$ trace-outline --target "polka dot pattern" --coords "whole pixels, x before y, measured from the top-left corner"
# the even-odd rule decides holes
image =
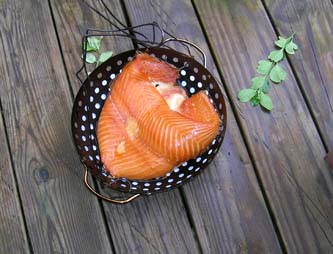
[[[182,54],[176,55],[170,49],[150,49],[149,53],[172,64],[181,69],[178,82],[186,90],[188,95],[191,96],[200,91],[205,91],[210,98],[210,100],[220,115],[222,122],[218,136],[212,142],[202,154],[198,157],[182,163],[176,167],[170,172],[163,177],[146,181],[123,179],[115,179],[106,171],[100,160],[99,151],[96,136],[96,130],[99,116],[110,91],[110,85],[127,63],[133,59],[135,51],[128,51],[113,57],[98,67],[95,71],[90,74],[91,82],[86,81],[80,90],[76,98],[73,109],[72,128],[75,143],[82,162],[89,168],[91,173],[99,179],[107,186],[124,192],[139,193],[147,195],[172,189],[180,186],[193,178],[201,172],[205,170],[218,151],[224,137],[226,117],[226,110],[224,100],[219,85],[207,70],[199,63],[193,59]]]

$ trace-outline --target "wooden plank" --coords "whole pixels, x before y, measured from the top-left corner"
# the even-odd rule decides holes
[[[287,70],[288,74],[286,81],[281,85],[273,87],[270,93],[273,98],[275,108],[269,115],[254,107],[238,102],[237,93],[240,89],[249,86],[251,78],[255,73],[255,68],[258,60],[266,58],[269,52],[273,47],[273,41],[276,36],[260,1],[253,1],[244,2],[232,1],[195,1],[198,10],[210,41],[213,47],[226,82],[226,87],[231,95],[254,160],[275,215],[276,219],[289,253],[332,253],[333,226],[331,222],[333,218],[332,203],[333,182],[332,175],[323,159],[325,152],[324,148],[312,119],[303,99],[288,63],[283,63],[283,67]]]
[[[131,203],[124,206],[112,205],[108,203],[103,203],[103,205],[114,245],[115,251],[121,253],[198,253],[199,251],[195,237],[190,225],[179,191],[176,191],[168,193],[164,193],[157,196],[143,197]],[[74,0],[69,1],[51,1],[66,65],[74,92],[76,93],[79,86],[75,76],[75,72],[81,64],[80,51],[81,36],[84,32],[84,27],[101,28],[107,28],[108,24],[104,22],[94,14],[82,3]],[[124,39],[115,38],[103,41],[103,46],[117,53],[129,50],[133,48],[130,39]],[[115,14],[122,20],[125,21],[119,1],[113,1],[110,7]],[[114,196],[121,196],[118,192],[105,190],[103,194]],[[98,2],[89,2],[101,10],[103,9]]]
[[[282,253],[279,245],[262,197],[254,171],[236,122],[232,112],[228,105],[228,130],[222,148],[214,162],[205,173],[186,185],[183,189],[196,231],[204,253]],[[188,39],[199,45],[208,55],[208,68],[217,76],[217,72],[196,16],[190,1],[138,1],[129,0],[125,2],[132,24],[140,24],[145,22],[156,21],[176,36]]]
[[[23,216],[20,208],[19,199],[16,186],[15,185],[15,179],[13,173],[13,169],[11,164],[9,151],[6,140],[6,136],[1,115],[0,116],[0,190],[0,198],[1,202],[0,209],[0,253],[30,253],[29,247],[24,225]]]
[[[300,49],[295,56],[290,58],[291,63],[295,69],[301,85],[317,122],[325,143],[329,150],[333,150],[333,85],[333,77],[332,73],[333,65],[333,5],[329,0],[315,1],[299,1],[295,0],[283,1],[277,1],[267,0],[266,3],[275,25],[279,33],[284,34],[290,34],[296,31],[296,40],[300,46]]]
[[[1,2],[0,21],[0,50],[1,54],[0,65],[1,78],[0,83],[0,93],[5,121],[15,168],[28,231],[34,253],[112,253],[105,225],[97,199],[90,194],[83,186],[81,166],[76,154],[72,141],[70,130],[70,117],[72,100],[68,86],[47,1],[33,1],[5,0]]]

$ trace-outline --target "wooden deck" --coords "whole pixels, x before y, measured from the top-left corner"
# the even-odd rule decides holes
[[[71,109],[74,97],[80,86],[74,74],[81,64],[80,53],[81,34],[88,28],[107,28],[108,24],[89,10],[80,0],[0,0],[0,183],[0,253],[227,253],[313,253],[328,254],[333,253],[333,175],[324,159],[327,152],[333,150],[333,3],[329,0],[249,0],[245,1],[217,0],[204,1],[198,0],[108,0],[108,4],[121,20],[133,25],[155,20],[176,36],[195,42],[207,53],[209,69],[221,83],[227,103],[228,117],[227,133],[220,152],[206,172],[177,190],[141,198],[123,206],[113,205],[97,199],[83,186],[83,168],[72,141],[70,126]],[[270,114],[237,101],[237,92],[250,84],[258,60],[266,58],[277,35],[288,35],[296,31],[296,42],[300,48],[296,54],[282,64],[288,74],[286,80],[280,85],[272,87],[271,92],[275,107]],[[124,37],[110,40],[106,47],[117,53],[133,48],[132,42]],[[100,189],[110,195],[121,195],[116,192]],[[98,1],[90,1],[98,8],[102,8]]]

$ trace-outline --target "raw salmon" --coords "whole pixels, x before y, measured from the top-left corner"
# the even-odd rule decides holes
[[[217,134],[220,122],[219,117],[206,94],[202,91],[188,98],[184,90],[175,84],[179,71],[175,67],[145,53],[139,53],[132,61],[125,66],[114,82],[112,89],[104,105],[98,122],[97,135],[102,162],[107,170],[115,177],[124,177],[130,179],[149,179],[163,176],[171,171],[173,167],[198,155],[206,148]]]

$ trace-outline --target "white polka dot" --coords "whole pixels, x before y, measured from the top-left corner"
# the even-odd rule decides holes
[[[119,67],[122,63],[122,61],[120,60],[119,61],[118,59],[117,64]]]
[[[166,185],[166,188],[169,188],[173,185]]]
[[[168,178],[171,174],[172,173],[167,173],[166,175]]]
[[[86,137],[84,136],[82,136],[82,141],[86,142],[84,141],[86,141]]]
[[[138,184],[138,182],[132,182],[132,185],[137,186]]]
[[[101,97],[102,100],[105,100],[106,98],[106,94],[102,94]]]
[[[86,106],[85,105],[84,109],[87,113],[88,110],[88,107]]]
[[[157,187],[153,189],[156,190],[156,191],[161,189],[158,187]]]
[[[93,102],[94,99],[93,96],[88,97],[90,98],[90,102]]]
[[[196,67],[194,67],[193,71],[196,73],[198,73],[198,68]]]
[[[81,130],[84,131],[85,131],[85,126],[83,125],[81,125]]]
[[[192,175],[188,175],[186,178],[188,179],[192,177]]]
[[[203,164],[207,162],[207,158],[205,158],[202,162]]]
[[[174,57],[173,60],[173,62],[178,62],[178,58],[176,57]]]
[[[97,148],[94,144],[93,146],[93,150],[96,151],[97,149]]]
[[[222,108],[222,104],[220,102],[219,107],[220,111]]]
[[[98,103],[96,103],[95,106],[96,109],[99,109],[100,108],[100,104]]]
[[[196,162],[200,162],[201,161],[201,157],[198,157],[196,160]]]
[[[195,79],[195,77],[191,75],[190,78],[191,81],[194,81]]]
[[[186,71],[185,70],[181,70],[181,73],[180,71],[181,75],[185,76],[186,75]]]
[[[85,151],[88,151],[89,150],[88,146],[84,146]]]
[[[127,58],[128,63],[129,62],[134,58],[130,56],[130,57]]]
[[[182,81],[181,84],[181,86],[185,87],[187,85],[186,81]]]
[[[177,167],[175,168],[174,169],[173,171],[176,173],[179,172],[179,168]]]
[[[197,167],[195,170],[195,172],[199,171],[200,169],[200,167]]]
[[[179,173],[179,178],[181,178],[185,175],[182,173],[180,175]]]
[[[141,189],[144,191],[148,191],[150,189],[146,188]]]
[[[90,139],[93,140],[94,140],[95,137],[92,135],[90,135]]]
[[[90,158],[88,159],[92,161],[93,159],[93,157],[92,156],[87,157]]]
[[[120,186],[126,188],[127,186],[125,184],[121,184]]]
[[[101,160],[100,159],[99,155],[97,155],[95,156],[97,160]]]
[[[208,154],[211,154],[213,150],[211,148],[208,152]]]
[[[76,134],[74,135],[77,140],[79,138],[78,134]]]
[[[202,88],[202,86],[203,86],[201,82],[198,82],[197,86],[199,87],[197,88]]]
[[[115,78],[115,74],[113,72],[110,76],[111,79],[114,79]]]
[[[132,190],[137,190],[137,187],[131,187]]]
[[[162,56],[162,59],[166,60],[167,58],[167,57],[164,53]]]
[[[86,121],[87,119],[85,115],[82,116],[82,121]]]
[[[173,179],[168,179],[168,182],[171,183],[175,180]]]
[[[150,183],[145,183],[144,186],[148,187],[149,185],[150,187]]]
[[[107,80],[103,80],[102,82],[102,86],[106,86],[107,84]]]
[[[195,93],[195,90],[192,86],[190,89],[190,93],[193,93],[191,94]]]
[[[212,142],[213,146],[214,144],[215,146],[216,140],[215,138]]]
[[[205,80],[207,79],[206,75],[202,75],[202,79]]]
[[[98,94],[100,90],[98,87],[96,88],[95,89],[95,93]]]
[[[215,93],[215,98],[218,99],[219,98],[219,94],[217,93]]]
[[[82,106],[82,102],[81,99],[78,103],[79,106]]]
[[[180,181],[177,181],[176,184],[178,184],[182,183],[181,179]]]
[[[77,128],[78,126],[77,122],[74,122],[74,127]]]
[[[92,118],[95,119],[96,118],[96,114],[94,113],[92,113]]]
[[[209,86],[210,89],[213,89],[214,87],[212,83],[210,83]]]
[[[119,72],[120,74],[122,71],[122,69],[120,69]]]
[[[163,184],[160,182],[156,182],[156,186],[159,186]]]
[[[90,129],[93,130],[94,128],[93,124],[90,124]]]
[[[185,166],[183,167],[187,166],[187,162],[185,162],[181,164],[183,165],[181,166]]]
[[[190,171],[194,169],[193,168],[195,167],[191,166],[187,169]]]

